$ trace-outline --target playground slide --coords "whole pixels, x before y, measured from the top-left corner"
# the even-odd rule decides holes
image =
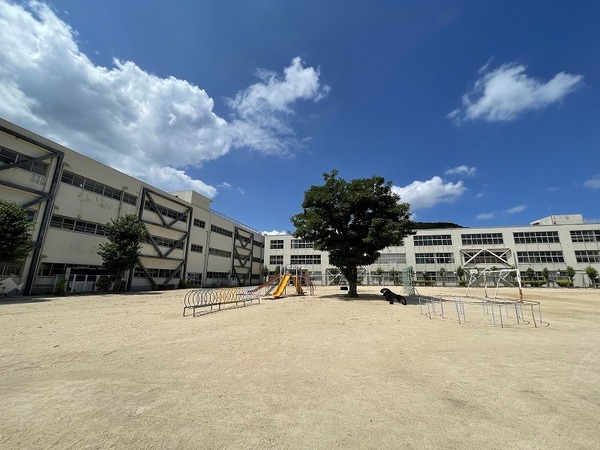
[[[272,295],[277,298],[281,296],[285,290],[286,287],[289,282],[290,278],[291,275],[288,273],[283,276],[279,284],[275,290]]]

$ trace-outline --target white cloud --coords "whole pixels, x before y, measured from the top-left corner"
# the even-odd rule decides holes
[[[480,119],[492,122],[513,120],[526,111],[541,109],[561,100],[580,86],[583,81],[583,75],[574,75],[563,72],[558,73],[547,83],[530,77],[525,74],[526,66],[515,63],[507,63],[494,70],[490,71],[487,65],[480,70],[481,77],[475,83],[473,90],[462,97],[462,106],[447,115],[457,122]]]
[[[55,15],[46,4],[34,1],[16,4],[0,1],[0,116],[10,120],[95,159],[167,190],[194,189],[210,197],[217,193],[217,189],[189,176],[184,170],[225,155],[233,148],[246,146],[261,152],[287,152],[295,142],[289,118],[293,113],[294,103],[299,100],[318,100],[327,94],[328,87],[320,85],[318,69],[304,67],[300,58],[294,58],[280,81],[274,73],[261,71],[262,81],[241,92],[230,102],[234,115],[230,123],[213,112],[214,100],[202,89],[186,81],[172,77],[161,78],[145,71],[133,62],[114,60],[111,68],[97,66],[80,50],[76,42],[77,33]]]
[[[584,182],[584,186],[590,189],[600,189],[600,175],[598,175]]]
[[[454,175],[470,177],[468,176],[474,176],[477,170],[475,167],[470,167],[465,165],[461,165],[456,167],[449,169],[444,173],[447,175]]]
[[[511,208],[501,211],[495,211],[486,213],[482,213],[476,216],[476,219],[481,220],[489,220],[494,218],[507,216],[519,213],[525,211],[528,206],[520,204],[522,205],[517,205]]]
[[[444,182],[440,176],[435,176],[430,179],[425,181],[415,181],[408,185],[403,187],[393,186],[392,191],[400,196],[402,202],[408,202],[411,206],[411,210],[415,210],[427,208],[434,206],[439,203],[452,203],[462,195],[466,190],[466,188],[461,180],[455,183],[449,182]]]
[[[275,230],[271,231],[263,231],[262,234],[265,235],[285,235],[290,234],[286,231],[280,231]]]

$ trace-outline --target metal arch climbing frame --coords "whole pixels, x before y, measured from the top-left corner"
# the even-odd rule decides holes
[[[197,308],[210,307],[211,311],[216,306],[220,311],[222,305],[229,304],[235,304],[237,307],[241,302],[245,307],[247,303],[251,303],[256,302],[260,305],[260,298],[258,294],[255,290],[248,288],[226,288],[224,289],[202,289],[189,291],[185,294],[184,299],[183,316],[186,317],[186,310],[191,309],[195,318]]]

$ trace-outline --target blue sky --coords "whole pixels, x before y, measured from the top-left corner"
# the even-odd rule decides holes
[[[569,1],[351,0],[184,0],[173,2],[146,0],[55,0],[47,2],[0,2],[0,116],[168,191],[192,188],[212,198],[214,209],[263,232],[292,230],[289,218],[300,211],[305,189],[323,182],[322,174],[336,168],[345,180],[382,175],[411,207],[417,221],[451,221],[466,226],[522,225],[551,214],[581,213],[588,219],[600,219],[600,1]]]

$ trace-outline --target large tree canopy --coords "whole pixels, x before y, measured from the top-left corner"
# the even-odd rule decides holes
[[[100,244],[98,253],[103,260],[103,266],[109,271],[115,273],[115,278],[113,290],[118,293],[121,288],[121,283],[123,275],[127,270],[133,269],[138,260],[140,253],[141,244],[145,241],[147,233],[143,224],[135,215],[131,214],[122,216],[115,220],[111,220],[111,222],[105,226],[105,234],[109,241],[108,243]]]
[[[391,182],[386,183],[383,177],[374,176],[370,178],[347,181],[338,177],[338,170],[323,174],[325,183],[321,186],[312,186],[306,191],[302,207],[304,211],[290,218],[296,229],[294,236],[312,241],[316,249],[328,251],[330,262],[341,270],[349,284],[348,296],[357,297],[358,267],[373,264],[380,256],[379,251],[390,245],[401,245],[403,238],[412,233],[413,223],[410,219],[409,204],[400,202],[400,197],[391,191]]]
[[[25,259],[32,247],[32,230],[34,225],[29,216],[22,206],[17,203],[0,199],[0,263],[16,263]]]

